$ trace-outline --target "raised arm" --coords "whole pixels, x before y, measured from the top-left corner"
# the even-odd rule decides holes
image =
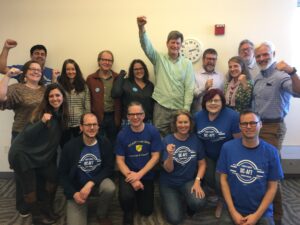
[[[10,78],[11,78],[18,75],[22,73],[22,71],[18,69],[14,68],[12,68],[8,70],[6,74],[0,82],[0,102],[3,102],[7,100],[7,94],[8,86]]]
[[[175,169],[174,168],[173,157],[175,149],[175,145],[173,144],[168,144],[166,147],[166,148],[168,155],[167,159],[164,161],[163,166],[166,171],[170,173],[171,172]]]
[[[0,72],[4,74],[6,74],[9,70],[9,68],[7,66],[7,60],[9,52],[10,49],[15,47],[17,46],[17,42],[16,41],[11,39],[7,39],[4,44],[2,51],[0,55]]]
[[[292,67],[285,62],[283,61],[279,61],[281,62],[277,63],[276,68],[281,71],[283,71],[287,73],[291,76],[293,91],[298,94],[300,94],[300,80],[298,75],[294,67]]]

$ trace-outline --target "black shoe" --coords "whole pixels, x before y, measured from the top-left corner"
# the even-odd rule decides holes
[[[29,217],[30,215],[30,211],[29,210],[21,209],[19,211],[18,209],[20,217],[25,218]]]
[[[51,220],[53,219],[48,218],[44,215],[40,214],[42,215],[34,216],[32,218],[32,224],[35,225],[50,225],[55,223],[57,221]]]
[[[124,213],[123,218],[123,225],[134,225],[134,217],[133,212],[126,212],[128,213]]]
[[[193,217],[196,212],[197,211],[192,210],[191,208],[187,206],[187,211],[186,211],[188,216],[191,217]]]

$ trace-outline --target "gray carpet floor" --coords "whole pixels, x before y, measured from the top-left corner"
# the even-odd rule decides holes
[[[13,179],[0,179],[0,225],[31,225],[31,217],[25,218],[26,219],[20,217],[15,209],[15,188]],[[282,182],[284,214],[283,225],[300,225],[300,178],[296,179],[287,179]],[[150,217],[146,218],[137,214],[135,217],[135,225],[167,225],[161,211],[161,209],[158,192],[156,187],[155,198],[155,211]],[[191,218],[187,218],[184,223],[186,225],[211,225],[216,224],[217,220],[214,216],[214,205],[209,205],[204,209],[197,213]],[[62,217],[57,221],[56,225],[66,225],[65,209],[66,201],[62,192],[62,189],[59,188],[56,196],[55,205],[55,209]],[[109,216],[111,218],[114,225],[122,225],[122,213],[116,197],[113,200]],[[88,224],[91,225],[96,225],[97,223],[95,212],[91,206]]]

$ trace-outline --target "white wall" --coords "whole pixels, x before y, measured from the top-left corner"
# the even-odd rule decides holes
[[[0,18],[0,43],[4,42],[6,38],[12,38],[18,41],[18,47],[12,50],[9,59],[9,64],[16,63],[24,63],[29,57],[29,50],[32,45],[42,42],[48,49],[47,66],[61,69],[63,61],[67,58],[73,58],[79,63],[86,76],[96,70],[97,66],[96,60],[98,52],[104,49],[111,49],[115,56],[114,70],[126,69],[133,58],[140,58],[145,60],[152,72],[152,67],[140,48],[137,31],[136,19],[137,15],[146,15],[148,19],[147,30],[154,45],[159,51],[166,51],[165,43],[168,32],[175,29],[184,33],[185,37],[197,37],[202,43],[204,49],[211,47],[216,48],[219,54],[218,69],[225,73],[227,69],[227,60],[232,56],[237,54],[237,46],[241,39],[248,38],[257,43],[267,39],[273,41],[277,49],[278,59],[284,59],[300,69],[300,63],[296,54],[300,51],[300,46],[296,38],[299,38],[299,8],[296,8],[296,0],[254,0],[250,1],[240,0],[212,0],[208,1],[192,0],[181,1],[177,0],[130,0],[126,1],[116,0],[105,1],[93,0],[54,0],[48,1],[28,0],[24,1],[14,0],[1,0],[0,5],[1,9]],[[0,112],[0,171],[7,171],[7,149],[9,145],[12,119],[12,112]],[[300,123],[297,119],[296,113],[299,109],[299,99],[295,99],[292,104],[291,111],[287,118],[288,128],[288,133],[285,144],[290,145],[300,145],[300,141],[297,136],[300,132]],[[226,24],[226,32],[224,36],[214,36],[214,24]],[[199,69],[201,63],[197,63],[194,69]]]

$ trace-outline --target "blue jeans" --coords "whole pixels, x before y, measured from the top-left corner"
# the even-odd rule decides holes
[[[202,207],[204,206],[206,201],[205,198],[201,199],[196,197],[194,193],[191,193],[191,189],[193,185],[194,181],[195,180],[192,180],[179,187],[175,188],[173,187],[169,187],[165,185],[160,185],[160,194],[162,202],[162,206],[166,216],[167,221],[171,224],[174,225],[180,224],[183,221],[184,217],[185,208],[182,206],[184,206],[183,201],[185,201],[188,207],[192,210],[196,212],[197,211]]]
[[[222,213],[222,215],[219,221],[218,220],[218,225],[233,225],[235,224],[232,219],[227,209]],[[273,217],[264,217],[260,218],[257,222],[256,225],[274,225],[274,221]],[[243,216],[245,216],[244,214]]]

